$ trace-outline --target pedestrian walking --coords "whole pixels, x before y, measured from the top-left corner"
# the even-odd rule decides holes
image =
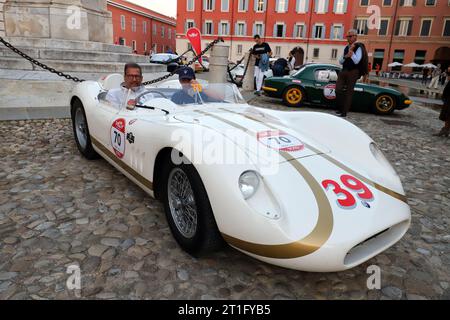
[[[442,72],[441,69],[441,64],[438,64],[436,68],[432,71],[432,78],[430,83],[428,86],[429,90],[430,89],[433,87],[435,88],[433,89],[438,89],[439,80]]]
[[[427,85],[427,82],[429,71],[430,70],[426,67],[424,67],[422,71],[422,79],[421,84],[425,86]]]
[[[254,35],[255,44],[251,51],[253,55],[255,55],[256,59],[255,64],[255,71],[254,75],[256,79],[256,90],[255,94],[261,95],[261,91],[263,83],[264,77],[264,72],[268,70],[269,66],[269,59],[272,55],[272,51],[268,43],[262,41],[261,37],[258,35]]]
[[[378,77],[379,77],[380,69],[380,65],[377,63],[375,67],[376,75]]]
[[[446,72],[447,78],[447,83],[445,87],[442,95],[442,99],[444,103],[441,110],[439,118],[442,121],[444,121],[444,126],[440,131],[439,133],[434,134],[434,136],[443,136],[448,137],[450,134],[450,80],[450,67],[449,67]]]
[[[346,117],[351,107],[354,90],[354,87],[357,81],[361,76],[365,76],[368,72],[368,55],[364,45],[357,42],[357,30],[352,29],[347,32],[347,37],[348,45],[345,47],[344,52],[339,61],[343,66],[342,70],[339,74],[336,86],[336,96],[338,109],[337,114],[341,117]]]

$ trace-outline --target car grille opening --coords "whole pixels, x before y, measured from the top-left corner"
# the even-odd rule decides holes
[[[363,241],[359,243],[348,251],[344,260],[344,264],[347,266],[353,266],[363,262],[383,251],[392,245],[400,239],[406,232],[409,226],[410,222],[409,220],[405,220],[371,236]]]

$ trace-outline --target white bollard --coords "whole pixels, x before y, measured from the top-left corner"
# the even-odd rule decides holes
[[[255,56],[250,54],[250,52],[245,52],[244,66],[247,66],[247,62],[250,58],[250,62],[248,63],[248,67],[243,80],[243,84],[242,87],[244,91],[254,91],[254,79],[255,59],[256,61]]]
[[[229,45],[227,45],[222,43],[218,43],[212,47],[211,52],[209,70],[208,79],[209,77],[209,83],[227,83],[227,71],[229,52]]]

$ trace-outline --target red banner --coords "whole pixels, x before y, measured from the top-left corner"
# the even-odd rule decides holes
[[[195,28],[191,28],[187,31],[186,36],[190,42],[195,53],[197,56],[202,51],[201,46],[201,33],[199,29],[194,27]],[[202,62],[201,58],[200,57],[199,61]]]

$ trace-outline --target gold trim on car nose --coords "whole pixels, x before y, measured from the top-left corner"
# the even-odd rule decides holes
[[[270,87],[264,86],[261,88],[266,91],[277,92],[278,90],[278,89]]]

